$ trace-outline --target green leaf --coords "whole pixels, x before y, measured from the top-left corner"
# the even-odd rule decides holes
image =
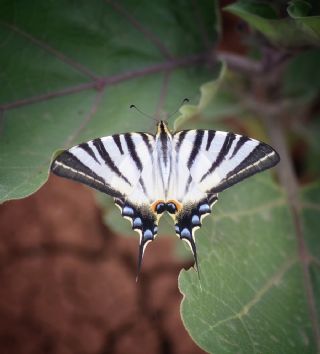
[[[294,0],[289,3],[288,10],[289,15],[293,17],[301,17],[308,16],[312,8],[311,4],[307,1],[301,0]]]
[[[313,97],[320,92],[320,71],[318,70],[319,66],[320,58],[320,49],[313,49],[298,54],[291,59],[285,69],[283,83],[283,91],[284,95],[306,97]]]
[[[191,119],[198,115],[204,114],[206,109],[211,105],[214,100],[223,81],[226,71],[226,65],[222,64],[219,76],[215,80],[208,82],[204,84],[200,87],[200,91],[201,95],[198,104],[186,104],[181,107],[179,111],[180,111],[181,115],[175,120],[174,125],[174,129],[178,130],[179,126],[187,123]]]
[[[306,9],[307,5],[300,2],[291,3],[288,9],[290,17],[284,17],[280,18],[274,8],[267,2],[252,0],[240,0],[224,8],[228,11],[238,16],[244,20],[255,29],[260,32],[272,43],[279,46],[290,47],[298,47],[308,45],[319,45],[320,41],[320,16],[315,16],[303,17],[297,16],[297,14],[306,13]]]
[[[118,1],[44,1],[38,0],[30,2],[4,0],[1,5],[0,22],[1,55],[0,59],[1,73],[0,116],[1,137],[0,142],[0,201],[24,197],[32,193],[46,181],[51,157],[55,151],[95,137],[134,130],[153,131],[155,122],[129,109],[130,104],[135,104],[146,112],[159,118],[163,111],[174,111],[184,97],[193,96],[198,93],[200,85],[213,79],[219,74],[219,65],[211,68],[205,64],[212,46],[218,39],[219,23],[215,1],[205,0],[191,3],[180,0],[173,3],[168,0],[153,2],[147,1],[135,2],[128,0]]]
[[[294,19],[297,26],[302,32],[306,34],[310,40],[310,43],[313,43],[319,45],[320,41],[320,16],[310,16],[310,12],[312,11],[312,5],[306,1],[296,0],[292,1],[288,7],[288,14]]]
[[[310,295],[305,289],[305,277],[298,251],[300,243],[295,227],[295,220],[282,193],[267,174],[253,177],[250,182],[244,182],[221,194],[220,200],[214,207],[213,215],[197,233],[196,238],[200,262],[201,282],[197,280],[196,272],[192,270],[181,272],[179,280],[180,289],[184,296],[181,308],[184,323],[193,339],[205,350],[211,353],[316,353],[316,345],[309,313],[310,297],[314,300],[319,311],[320,288],[319,263],[320,245],[318,235],[320,224],[320,190],[319,185],[305,192],[303,208],[300,215],[303,225],[303,233],[312,257],[309,270],[312,281]],[[319,323],[319,318],[314,319]]]

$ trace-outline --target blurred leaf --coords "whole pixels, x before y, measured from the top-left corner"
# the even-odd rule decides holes
[[[313,49],[298,54],[291,59],[285,69],[283,83],[283,91],[284,95],[295,96],[304,96],[308,98],[313,96],[320,92],[320,73],[319,69],[320,57],[320,49]]]
[[[300,0],[294,0],[289,3],[288,10],[289,15],[294,18],[295,17],[301,17],[308,16],[312,7],[310,3],[308,1]]]
[[[243,78],[230,71],[225,63],[222,63],[222,68],[217,79],[200,86],[201,94],[198,104],[188,104],[181,107],[180,111],[181,115],[176,120],[174,124],[174,130],[200,128],[207,129],[222,130],[231,129],[223,121],[224,118],[234,117],[239,118],[245,111],[243,103],[236,92],[242,92],[243,88]]]
[[[251,182],[244,182],[221,194],[220,200],[214,208],[213,216],[208,219],[202,229],[197,232],[196,239],[200,262],[201,282],[194,270],[182,271],[179,280],[180,289],[184,296],[181,309],[184,323],[193,339],[205,350],[211,353],[316,353],[316,347],[308,307],[308,296],[305,290],[304,275],[298,253],[299,244],[294,226],[295,222],[283,194],[266,174],[252,177]],[[319,264],[320,244],[318,234],[320,226],[320,185],[305,193],[305,204],[300,216],[303,221],[303,233],[309,249],[309,253],[315,260],[310,262],[311,295],[319,310],[320,288]]]
[[[252,0],[240,0],[225,7],[226,10],[238,16],[247,22],[252,27],[260,32],[272,43],[279,46],[290,47],[298,47],[308,45],[320,45],[320,16],[304,17],[298,17],[294,14],[306,12],[306,4],[302,5],[301,0],[298,4],[292,2],[288,9],[290,17],[279,18],[273,6],[267,2]]]
[[[320,43],[320,16],[310,16],[310,14],[312,7],[310,3],[306,1],[298,0],[294,0],[296,1],[292,1],[288,7],[288,13],[295,21],[295,22],[302,32],[306,34],[310,38],[310,42],[319,45]]]
[[[219,73],[219,66],[211,68],[204,65],[213,44],[217,41],[219,24],[217,9],[214,1],[204,0],[192,3],[181,0],[174,2],[164,0],[156,2],[110,1],[35,1],[31,2],[6,0],[1,3],[0,23],[1,65],[0,124],[1,129],[0,152],[0,201],[20,198],[32,193],[46,181],[51,157],[54,151],[100,136],[135,130],[154,131],[154,122],[127,108],[133,103],[148,113],[160,115],[162,111],[173,111],[184,97],[194,95],[202,84],[215,78]]]
[[[174,126],[174,130],[178,130],[179,126],[183,125],[189,120],[200,114],[203,114],[205,110],[212,102],[217,94],[222,82],[223,82],[226,70],[226,65],[222,64],[219,76],[215,80],[208,82],[204,84],[200,87],[200,91],[201,95],[198,104],[194,105],[195,104],[186,104],[182,106],[179,110],[181,114],[175,121]]]
[[[294,132],[298,139],[295,143],[298,149],[298,161],[300,169],[303,174],[299,177],[304,181],[306,181],[319,179],[320,175],[320,142],[319,138],[320,134],[320,114],[318,113],[311,117],[311,121],[307,122],[297,122],[294,127]],[[302,140],[303,144],[300,144]]]

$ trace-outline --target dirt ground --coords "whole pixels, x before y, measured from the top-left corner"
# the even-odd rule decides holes
[[[203,353],[192,341],[184,328],[179,315],[181,296],[177,287],[177,279],[180,269],[188,264],[183,264],[173,257],[173,243],[179,241],[174,238],[159,238],[149,246],[145,256],[142,274],[138,282],[135,281],[138,244],[138,236],[130,238],[113,234],[102,222],[101,212],[96,204],[91,190],[79,184],[51,176],[47,184],[36,193],[26,199],[8,202],[0,206],[0,287],[0,354],[70,354],[143,353],[190,354]]]

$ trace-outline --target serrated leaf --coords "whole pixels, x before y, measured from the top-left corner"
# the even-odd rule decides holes
[[[180,289],[184,296],[181,309],[184,323],[193,339],[205,350],[211,353],[315,353],[317,349],[312,322],[309,313],[309,305],[310,297],[316,301],[319,311],[319,254],[320,246],[317,234],[319,227],[319,209],[320,191],[319,186],[308,192],[306,198],[312,197],[312,216],[310,211],[311,205],[304,205],[300,216],[303,220],[304,236],[314,260],[310,264],[310,274],[312,278],[311,295],[306,291],[304,274],[299,256],[299,241],[295,228],[295,222],[284,196],[265,173],[220,194],[220,199],[214,208],[213,215],[197,235],[197,244],[200,261],[201,281],[197,281],[197,276],[194,270],[184,271],[180,274],[179,283]]]
[[[173,3],[168,0],[155,2],[113,1],[80,1],[74,2],[37,0],[32,2],[2,0],[0,18],[1,65],[0,124],[1,128],[0,151],[0,201],[24,197],[32,193],[46,181],[51,157],[55,151],[95,137],[135,130],[154,131],[154,122],[129,109],[130,104],[135,104],[146,112],[158,116],[164,111],[174,111],[184,97],[192,96],[198,92],[200,85],[213,79],[220,72],[204,65],[212,46],[218,38],[219,21],[215,2],[207,0],[191,3],[180,0]]]
[[[251,26],[263,34],[273,45],[288,47],[298,47],[308,45],[319,45],[320,41],[320,16],[299,17],[294,14],[302,11],[300,5],[300,11],[296,9],[296,5],[291,4],[289,7],[289,11],[290,17],[279,18],[276,11],[274,9],[268,2],[263,2],[255,0],[240,0],[225,7],[226,10],[238,16],[247,22]]]

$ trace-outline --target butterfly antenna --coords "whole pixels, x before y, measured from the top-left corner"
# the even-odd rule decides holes
[[[136,105],[132,104],[130,105],[130,109],[134,108],[136,110],[141,114],[146,117],[150,118],[150,119],[154,120],[154,118],[150,115],[149,115],[138,108]]]
[[[168,117],[169,118],[170,118],[177,113],[182,106],[186,103],[190,102],[191,101],[187,98],[184,98],[181,103],[175,111],[170,113]]]

